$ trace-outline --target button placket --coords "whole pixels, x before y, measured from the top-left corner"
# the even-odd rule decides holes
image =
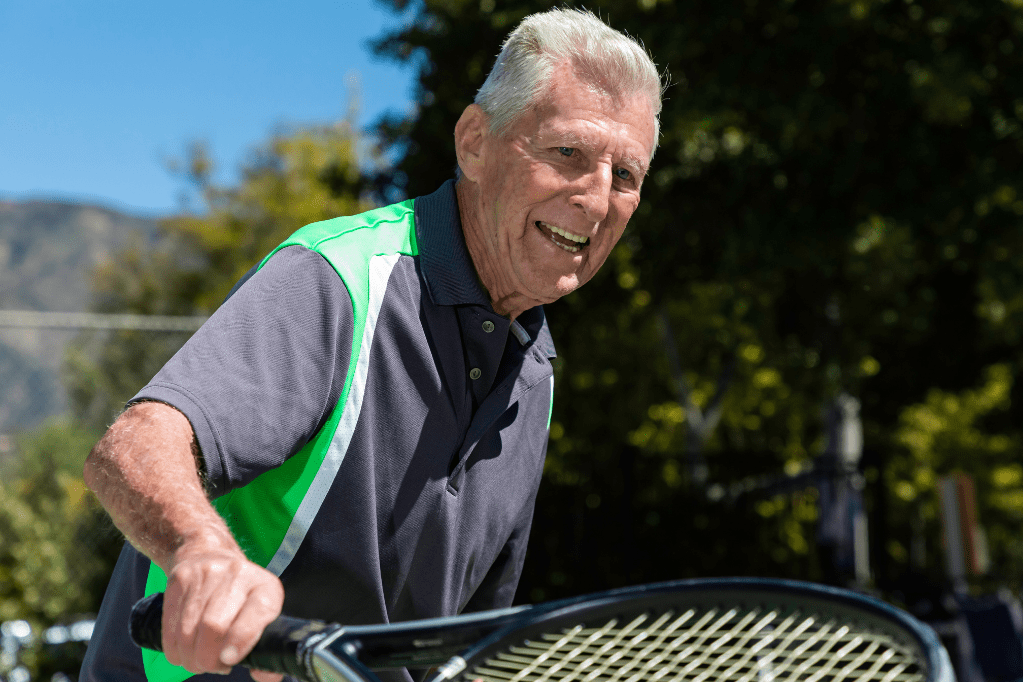
[[[457,307],[457,312],[463,332],[465,362],[463,371],[467,387],[472,396],[474,408],[480,404],[494,388],[494,382],[502,360],[505,343],[506,329],[503,324],[508,322],[499,318],[477,306]]]

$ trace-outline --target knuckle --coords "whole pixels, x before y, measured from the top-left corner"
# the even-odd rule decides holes
[[[281,601],[278,597],[276,593],[264,591],[258,591],[251,596],[252,601],[256,607],[263,611],[271,611],[279,609]]]
[[[215,640],[219,640],[224,638],[230,629],[233,618],[226,614],[219,614],[215,615],[206,615],[203,620],[202,627],[204,631],[205,638]]]
[[[195,571],[192,565],[187,563],[179,563],[172,568],[169,575],[169,580],[171,585],[177,586],[183,583],[189,583],[194,577]]]
[[[226,576],[232,572],[232,567],[230,562],[219,558],[208,562],[205,567],[205,572],[212,577],[219,578]]]

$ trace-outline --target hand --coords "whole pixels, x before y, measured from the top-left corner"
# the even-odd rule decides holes
[[[162,642],[165,655],[169,663],[182,666],[193,673],[227,673],[248,654],[258,640],[264,628],[281,613],[284,595],[283,588],[278,578],[267,570],[249,561],[239,549],[207,542],[183,544],[175,553],[169,570],[162,624]],[[252,675],[259,682],[280,682],[283,676],[275,673],[257,672]]]

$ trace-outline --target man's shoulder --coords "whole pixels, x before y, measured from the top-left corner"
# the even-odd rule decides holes
[[[355,215],[338,217],[306,225],[291,235],[279,248],[294,245],[301,245],[318,252],[330,251],[336,242],[341,241],[349,249],[365,246],[379,249],[381,242],[393,241],[399,250],[405,244],[404,233],[409,232],[414,223],[414,199],[409,200],[374,209]]]

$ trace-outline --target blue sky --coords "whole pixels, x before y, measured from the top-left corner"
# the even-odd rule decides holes
[[[136,214],[164,215],[177,209],[185,183],[167,170],[166,159],[183,157],[188,142],[201,139],[210,146],[222,182],[230,182],[249,151],[282,127],[331,122],[346,115],[351,76],[360,81],[360,125],[367,126],[384,110],[406,111],[410,105],[413,71],[372,57],[366,43],[404,20],[372,1],[190,0],[162,3],[121,0],[0,0],[0,199],[58,198],[100,203]]]

